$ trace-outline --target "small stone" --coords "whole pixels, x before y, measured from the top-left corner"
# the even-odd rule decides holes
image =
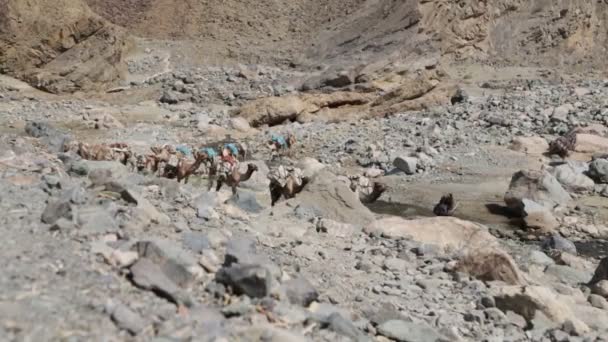
[[[65,218],[59,218],[49,229],[52,231],[70,231],[76,229],[76,225],[74,224],[72,220],[69,220]]]
[[[605,298],[608,298],[608,280],[601,280],[592,286],[592,292]]]
[[[526,319],[520,315],[517,314],[512,311],[507,311],[506,313],[506,317],[508,321],[512,324],[521,328],[524,329],[527,325]]]
[[[243,294],[250,297],[259,298],[267,296],[270,292],[271,286],[271,276],[269,271],[264,267],[257,265],[244,265],[234,264],[229,267],[225,267],[219,270],[216,274],[216,281],[227,286],[230,286],[237,295]]]
[[[398,258],[388,258],[384,260],[384,269],[394,272],[405,272],[407,268],[408,264],[409,263],[405,260]]]
[[[589,332],[591,329],[585,323],[581,321],[576,319],[572,320],[568,319],[564,322],[563,326],[563,330],[571,335],[576,336],[582,336]]]
[[[282,288],[284,289],[287,296],[290,302],[294,304],[306,307],[310,305],[313,301],[317,300],[319,295],[317,291],[310,282],[306,279],[302,277],[298,277],[287,281],[282,284]]]
[[[393,161],[393,165],[398,169],[404,172],[409,175],[411,175],[415,174],[417,169],[418,159],[414,157],[398,157]]]
[[[433,342],[445,340],[445,337],[442,336],[436,331],[425,323],[419,322],[421,323],[408,322],[401,320],[391,320],[379,325],[377,329],[379,334],[397,341],[408,342]]]
[[[116,324],[120,328],[126,330],[133,335],[136,335],[143,331],[146,326],[146,323],[140,316],[125,305],[120,303],[116,304],[110,303],[106,305],[106,311],[110,314],[112,319]]]
[[[206,234],[199,232],[187,232],[182,234],[182,240],[185,247],[189,249],[195,253],[202,253],[206,249],[210,249],[210,243],[208,238]]]
[[[542,248],[545,250],[556,250],[566,252],[575,255],[577,254],[576,246],[570,241],[556,234],[554,234],[542,242]]]
[[[588,302],[594,307],[601,309],[608,310],[608,300],[605,298],[599,295],[595,294],[591,294],[588,298]]]

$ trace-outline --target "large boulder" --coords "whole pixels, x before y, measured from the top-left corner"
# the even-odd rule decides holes
[[[316,174],[308,185],[292,200],[301,206],[306,207],[314,207],[318,209],[318,212],[322,217],[340,222],[349,223],[360,226],[365,225],[373,221],[374,217],[373,213],[361,203],[357,195],[349,189],[348,185],[338,181],[335,175],[326,170],[321,170]],[[292,207],[297,207],[293,204],[288,204]]]
[[[445,251],[463,251],[489,248],[498,246],[497,239],[488,232],[487,228],[481,225],[471,222],[452,217],[433,217],[409,220],[398,217],[387,217],[375,221],[364,228],[365,233],[382,235],[391,238],[410,238],[415,241],[426,244],[430,244],[438,246]]]
[[[523,170],[515,173],[512,178],[508,190],[505,195],[504,200],[508,207],[524,217],[524,199],[528,199],[540,204],[549,209],[553,209],[556,205],[567,205],[572,199],[568,192],[564,189],[554,176],[546,171],[527,170]]]
[[[552,169],[551,173],[566,190],[574,192],[584,192],[593,190],[594,186],[594,181],[583,173],[589,169],[586,163],[567,162],[569,163],[560,165]]]
[[[302,170],[302,176],[310,178],[314,176],[320,171],[325,168],[325,164],[321,163],[317,159],[306,157],[299,161],[296,167]]]
[[[595,182],[605,184],[603,183],[608,183],[608,159],[599,158],[594,160],[590,163],[589,168],[588,174]]]
[[[247,120],[250,125],[254,127],[258,127],[262,125],[274,125],[282,123],[289,120],[295,120],[298,115],[306,111],[308,104],[297,96],[286,96],[284,97],[270,97],[250,102],[242,106],[239,111],[239,116]]]
[[[605,153],[608,149],[608,139],[597,135],[591,134],[576,134],[576,138],[575,151],[583,153]]]

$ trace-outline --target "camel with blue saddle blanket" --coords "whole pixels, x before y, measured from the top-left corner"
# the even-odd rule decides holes
[[[268,142],[268,146],[270,149],[272,154],[274,155],[276,154],[281,155],[286,152],[291,152],[292,148],[296,145],[297,141],[295,136],[290,133],[284,136],[282,135],[272,135],[270,140]]]

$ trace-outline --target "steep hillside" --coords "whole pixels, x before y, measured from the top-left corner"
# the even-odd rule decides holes
[[[606,45],[608,5],[601,1],[561,0],[504,0],[490,1],[468,0],[400,0],[296,1],[292,0],[258,1],[255,6],[236,0],[225,1],[213,0],[176,2],[167,0],[134,0],[126,1],[86,0],[96,12],[117,24],[126,27],[135,35],[163,39],[188,39],[208,42],[211,48],[237,49],[242,58],[252,55],[264,57],[269,61],[282,57],[301,60],[304,55],[316,62],[351,56],[362,60],[379,58],[396,51],[407,54],[414,52],[425,55],[435,48],[451,59],[468,59],[482,61],[555,66],[557,61],[566,65],[583,63],[594,65],[605,63],[602,53]]]
[[[93,13],[82,0],[60,0],[51,2],[42,0],[25,1],[15,0],[0,0],[0,71],[25,80],[37,87],[54,93],[71,92],[79,90],[95,90],[121,77],[123,56],[129,45],[124,33],[118,28]]]

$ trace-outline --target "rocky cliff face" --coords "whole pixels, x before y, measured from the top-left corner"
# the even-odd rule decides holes
[[[123,70],[123,57],[128,48],[129,43],[124,32],[92,12],[84,2],[77,0],[62,0],[50,2],[41,0],[34,1],[0,0],[0,24],[2,28],[0,35],[0,71],[20,78],[41,89],[56,93],[74,92],[80,90],[97,90],[119,78]]]

